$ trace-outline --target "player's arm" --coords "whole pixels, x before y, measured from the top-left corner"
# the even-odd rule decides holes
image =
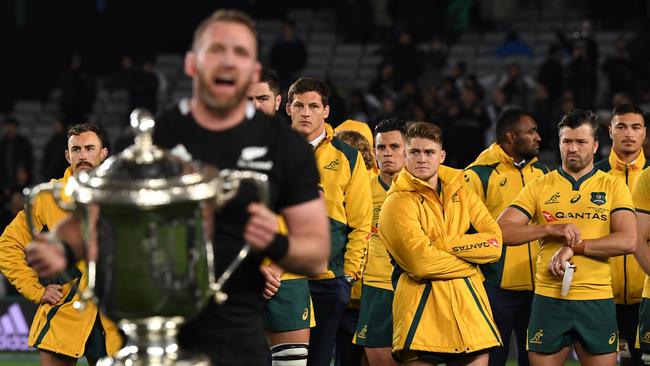
[[[466,203],[469,207],[470,221],[476,233],[441,237],[436,239],[443,241],[448,252],[471,263],[481,264],[495,262],[500,258],[502,251],[502,234],[500,228],[483,203],[473,191],[466,190]]]
[[[303,203],[285,208],[281,212],[285,219],[289,232],[288,238],[289,242],[289,249],[286,256],[277,262],[283,269],[289,272],[311,276],[315,276],[327,271],[327,260],[330,253],[330,238],[329,223],[326,208],[323,199],[319,198]]]
[[[31,239],[31,235],[26,220],[26,216],[24,211],[20,211],[11,223],[6,227],[4,232],[0,238],[0,269],[5,276],[9,281],[18,291],[23,296],[30,301],[36,303],[40,302],[46,288],[38,281],[38,274],[34,269],[30,268],[27,262],[25,252],[27,246]],[[34,224],[40,228],[42,225],[37,217]]]
[[[432,239],[423,231],[418,212],[417,204],[414,199],[398,192],[390,195],[383,204],[379,219],[379,234],[388,251],[402,269],[415,278],[438,279],[450,279],[466,277],[478,272],[476,266],[443,250],[438,249]]]
[[[611,233],[603,237],[596,239],[586,239],[572,247],[575,254],[583,254],[588,256],[601,257],[605,258],[620,255],[634,253],[637,248],[636,216],[634,212],[628,209],[617,210],[611,213]]]
[[[635,252],[635,256],[639,264],[646,274],[650,274],[650,245],[648,245],[648,239],[650,236],[650,212],[642,211],[637,210],[637,220],[636,224],[637,236],[637,251]]]
[[[345,202],[344,208],[346,213],[347,223],[351,230],[348,236],[344,257],[344,274],[350,276],[355,280],[359,280],[362,275],[367,257],[368,247],[368,241],[371,235],[372,219],[372,196],[369,176],[360,153],[358,152],[355,166],[351,174],[351,179],[344,192]]]

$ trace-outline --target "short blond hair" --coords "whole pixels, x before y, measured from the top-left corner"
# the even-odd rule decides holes
[[[207,27],[216,22],[229,22],[241,24],[247,27],[253,34],[257,41],[257,33],[254,21],[245,13],[238,10],[230,9],[221,9],[216,11],[198,25],[194,32],[192,46],[192,50],[195,51],[200,41],[202,35]]]
[[[419,138],[428,139],[434,141],[442,146],[442,130],[436,125],[430,122],[414,121],[407,124],[405,137],[408,143],[412,138]]]

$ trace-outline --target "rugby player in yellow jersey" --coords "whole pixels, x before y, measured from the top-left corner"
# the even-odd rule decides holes
[[[310,331],[309,351],[307,364],[311,366],[329,366],[334,353],[336,334],[344,311],[350,300],[352,285],[361,278],[366,259],[368,240],[370,236],[372,216],[372,199],[370,190],[368,173],[360,153],[355,149],[334,136],[332,127],[325,122],[330,110],[329,101],[329,88],[321,79],[304,77],[295,81],[289,89],[286,110],[292,120],[292,128],[305,138],[313,147],[330,224],[331,248],[327,271],[309,281],[309,291],[312,298],[317,325]]]
[[[638,106],[625,103],[614,108],[609,126],[609,134],[612,140],[612,149],[608,158],[596,163],[594,167],[609,173],[626,184],[632,193],[638,177],[648,164],[643,152],[642,146],[646,136],[646,129],[643,112]],[[620,340],[619,353],[621,366],[642,365],[641,352],[634,347],[639,319],[639,308],[642,296],[645,274],[632,254],[610,258],[610,262],[612,270],[612,287],[616,306],[617,318]]]
[[[495,219],[509,206],[526,184],[548,172],[548,168],[537,160],[537,156],[541,139],[537,130],[538,126],[533,116],[527,111],[513,108],[503,111],[497,120],[496,127],[497,140],[480,154],[475,161],[466,168],[465,175],[467,186],[477,193]],[[534,287],[534,264],[537,257],[538,247],[537,241],[515,246],[504,246],[502,255],[498,262],[482,265],[481,270],[485,278],[484,284],[494,317],[505,345],[490,352],[489,366],[504,366],[507,360],[511,334],[515,333],[517,361],[519,366],[525,366],[529,364],[526,348],[526,332],[529,319]]]
[[[405,153],[404,122],[396,119],[387,119],[380,122],[375,128],[376,138],[375,154],[379,169],[379,174],[370,178],[373,202],[373,216],[372,235],[370,239],[367,265],[363,276],[362,293],[357,326],[354,342],[359,345],[364,346],[366,356],[370,366],[397,365],[391,355],[392,337],[392,312],[393,288],[391,282],[391,276],[393,269],[386,247],[379,238],[378,229],[378,223],[380,211],[393,179],[401,170],[405,161]]]
[[[650,169],[646,169],[641,174],[633,191],[633,200],[635,205],[637,216],[637,233],[638,247],[635,255],[638,262],[646,274],[639,314],[638,333],[636,339],[636,346],[643,353],[642,358],[643,362],[647,364],[650,362],[650,264],[650,248],[649,244],[650,232]]]
[[[502,345],[483,285],[483,278],[477,265],[497,261],[501,253],[501,233],[499,227],[477,195],[464,185],[463,171],[442,166],[445,157],[440,129],[431,123],[415,121],[406,128],[406,168],[401,170],[391,186],[380,212],[378,229],[381,242],[385,245],[396,265],[393,281],[395,290],[392,308],[393,321],[392,352],[397,360],[407,366],[437,365],[436,364],[485,366],[488,362],[490,349]]]
[[[593,156],[598,147],[598,121],[593,113],[575,109],[564,116],[558,125],[562,166],[526,185],[509,208],[502,213],[498,220],[504,235],[504,242],[511,246],[540,239],[534,295],[527,337],[527,345],[531,364],[535,366],[563,365],[573,344],[582,365],[616,365],[618,338],[615,307],[612,293],[609,257],[630,253],[636,250],[636,220],[630,194],[625,184],[612,176],[593,167]],[[568,261],[577,267],[571,283],[563,277]],[[562,291],[563,281],[566,292]]]

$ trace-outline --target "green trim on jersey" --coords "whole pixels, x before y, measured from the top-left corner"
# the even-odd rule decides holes
[[[351,175],[354,171],[354,168],[356,164],[356,160],[359,153],[358,150],[349,145],[343,141],[335,137],[331,142],[332,146],[341,151],[345,155],[348,160],[349,164],[349,168]]]
[[[496,163],[491,165],[476,165],[469,168],[471,170],[475,172],[479,178],[482,184],[483,189],[484,197],[487,197],[487,192],[489,180],[492,173],[500,163]]]
[[[577,180],[576,180],[570,175],[561,168],[563,167],[558,167],[557,171],[558,171],[559,175],[568,180],[572,185],[573,192],[574,191],[579,191],[580,189],[580,185],[588,179],[592,177],[592,176],[599,170],[594,167],[592,170],[581,177]]]

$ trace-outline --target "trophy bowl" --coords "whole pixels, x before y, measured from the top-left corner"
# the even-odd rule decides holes
[[[94,170],[77,174],[69,179],[63,190],[71,200],[61,200],[61,187],[51,183],[40,184],[30,191],[26,206],[28,219],[34,198],[41,191],[51,191],[59,205],[74,212],[81,219],[88,267],[88,283],[74,307],[83,312],[87,301],[96,301],[103,312],[117,323],[126,336],[126,344],[117,354],[99,361],[98,365],[209,365],[209,359],[203,355],[186,352],[179,347],[176,338],[180,324],[197,315],[210,299],[221,303],[228,298],[221,290],[225,282],[249,253],[250,247],[245,243],[239,254],[219,277],[215,276],[212,237],[214,212],[234,197],[243,181],[255,183],[262,203],[268,203],[267,175],[249,171],[223,171],[191,160],[187,153],[174,155],[153,145],[151,136],[155,123],[149,112],[136,109],[131,115],[131,124],[136,134],[135,143],[117,156],[110,157]]]

